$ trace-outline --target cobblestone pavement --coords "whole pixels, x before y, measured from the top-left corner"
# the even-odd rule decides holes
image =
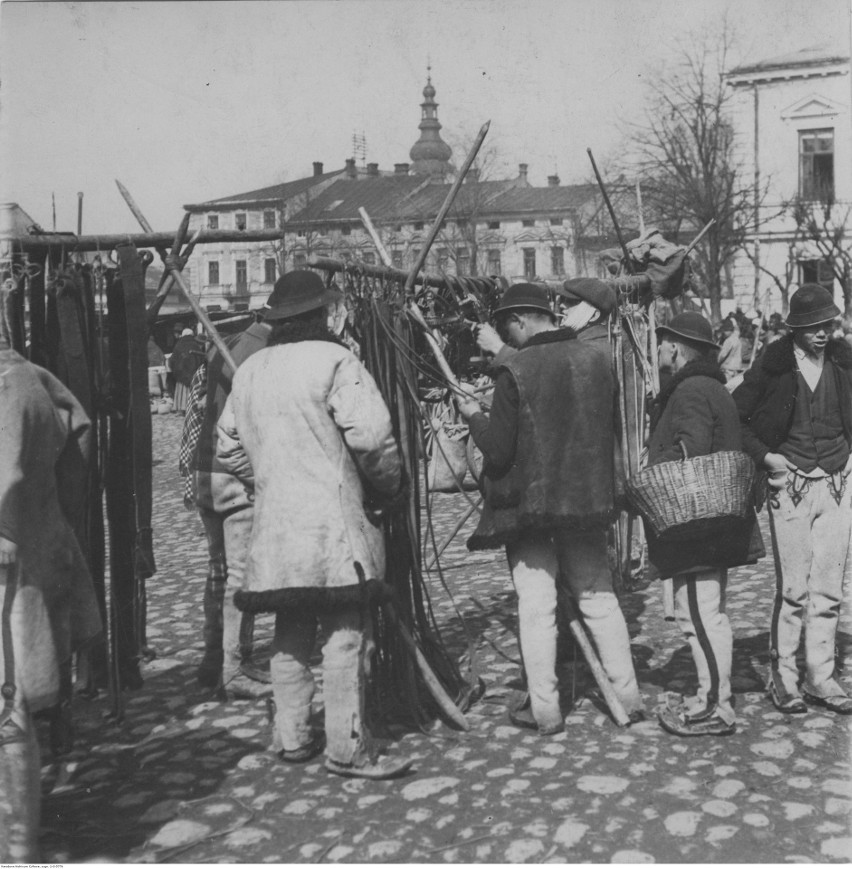
[[[119,725],[108,719],[108,698],[75,702],[77,738],[73,752],[45,773],[51,789],[44,799],[41,843],[44,861],[175,862],[847,862],[852,858],[850,720],[816,711],[790,718],[776,712],[763,693],[773,579],[770,561],[732,573],[728,607],[735,635],[733,683],[739,723],[735,736],[680,739],[663,732],[653,720],[619,729],[580,685],[565,733],[547,739],[509,727],[505,707],[518,688],[517,647],[511,590],[505,560],[500,553],[467,554],[462,533],[445,554],[446,580],[478,646],[476,660],[488,690],[469,714],[471,732],[462,734],[437,723],[428,733],[401,733],[392,750],[416,758],[414,773],[397,781],[373,782],[339,779],[317,761],[298,767],[283,765],[267,748],[269,733],[264,700],[217,701],[194,684],[194,669],[201,655],[201,597],[206,565],[201,523],[182,507],[176,456],[181,417],[154,416],[156,576],[149,582],[149,640],[158,656],[144,666],[144,688],[125,695],[127,713]],[[694,691],[692,658],[675,625],[664,620],[658,583],[623,598],[641,686],[650,709],[663,699],[663,691]],[[467,648],[454,606],[437,581],[432,590],[437,619],[460,654]],[[436,496],[437,539],[444,538],[467,505],[460,496]],[[842,642],[850,654],[850,609],[845,603]],[[269,636],[270,624],[261,620],[257,634]]]

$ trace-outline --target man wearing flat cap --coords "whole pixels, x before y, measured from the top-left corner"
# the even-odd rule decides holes
[[[728,568],[755,561],[762,551],[751,552],[752,533],[758,534],[753,521],[725,532],[686,541],[660,541],[647,526],[648,556],[661,578],[672,577],[676,620],[690,647],[698,676],[698,691],[694,697],[686,698],[670,694],[665,705],[657,713],[664,729],[679,736],[726,735],[735,731],[735,714],[731,703],[732,631],[725,609]],[[652,408],[652,427],[648,445],[648,466],[725,451],[742,451],[742,439],[736,405],[724,385],[726,381],[718,362],[719,346],[714,342],[711,324],[697,312],[683,312],[658,329],[660,372],[670,376]]]
[[[784,714],[805,713],[811,704],[842,714],[852,714],[852,700],[835,677],[835,645],[844,570],[852,521],[849,480],[852,439],[852,349],[841,339],[830,338],[834,320],[840,313],[830,292],[818,284],[804,284],[791,297],[786,324],[792,333],[770,344],[733,394],[741,419],[744,448],[768,475],[768,513],[775,557],[776,587],[770,630],[770,670],[768,689],[773,704]],[[804,623],[805,671],[801,684],[796,659]]]
[[[609,348],[594,341],[579,341],[573,330],[558,328],[545,291],[533,284],[521,283],[508,288],[495,312],[496,328],[517,352],[506,354],[498,370],[490,416],[486,416],[476,400],[460,400],[459,407],[484,458],[485,510],[467,546],[472,550],[505,547],[518,600],[520,642],[531,707],[510,711],[510,720],[518,726],[536,729],[544,736],[564,730],[556,670],[557,626],[557,583],[565,583],[573,595],[616,693],[633,721],[641,717],[643,704],[633,667],[628,629],[613,589],[605,533],[614,516],[614,429],[615,385]]]
[[[615,289],[605,282],[594,278],[578,278],[565,281],[559,291],[561,312],[560,326],[572,329],[581,341],[608,341],[611,335],[607,323],[608,319],[617,306],[617,295]],[[481,324],[476,331],[476,338],[480,349],[494,355],[493,364],[496,368],[517,351],[507,343],[496,329],[488,324]]]

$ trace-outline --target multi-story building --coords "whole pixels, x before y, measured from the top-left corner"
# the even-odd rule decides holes
[[[448,192],[454,172],[451,147],[441,138],[434,87],[429,79],[424,87],[419,137],[409,152],[410,162],[395,164],[393,171],[380,171],[376,162],[357,167],[354,157],[342,169],[326,173],[318,161],[311,176],[283,184],[187,206],[192,215],[190,227],[230,229],[280,228],[282,237],[273,241],[250,241],[198,246],[190,264],[191,288],[208,305],[225,309],[256,308],[264,302],[278,274],[304,266],[313,256],[378,263],[378,255],[360,217],[359,208],[365,208],[397,268],[411,268]],[[504,275],[511,279],[524,277],[550,280],[597,271],[595,252],[614,243],[597,189],[588,185],[561,185],[557,175],[549,176],[547,187],[534,187],[528,180],[528,164],[520,163],[517,178],[490,181],[472,168],[431,250],[426,270],[451,274]]]
[[[752,230],[747,248],[739,255],[734,272],[736,301],[743,307],[786,312],[788,294],[800,283],[817,282],[833,290],[842,309],[843,273],[847,272],[847,292],[852,286],[852,185],[852,87],[849,49],[820,46],[734,68],[726,77],[733,91],[732,120],[744,173],[753,180],[755,205]]]

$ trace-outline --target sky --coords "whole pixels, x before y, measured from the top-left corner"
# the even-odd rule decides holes
[[[416,139],[428,63],[437,95],[443,137],[454,146],[456,165],[481,124],[492,120],[486,144],[497,155],[500,178],[516,175],[518,162],[528,163],[530,182],[543,185],[556,172],[565,184],[589,179],[588,146],[602,165],[622,150],[626,127],[643,116],[648,83],[669,67],[690,36],[717,33],[726,15],[736,39],[731,62],[755,61],[824,42],[849,50],[850,0],[354,0],[172,0],[168,2],[40,2],[36,0],[4,0],[0,5],[0,202],[16,202],[46,229],[52,229],[52,195],[56,202],[57,230],[76,230],[78,192],[84,192],[83,233],[139,232],[138,226],[117,191],[115,178],[125,184],[156,231],[172,231],[180,221],[183,206],[310,175],[313,161],[322,161],[326,171],[341,167],[353,153],[353,133],[365,134],[366,160],[386,169],[409,160],[408,151]]]

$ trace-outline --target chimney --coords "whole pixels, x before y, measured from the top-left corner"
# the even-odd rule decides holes
[[[548,186],[553,187],[558,187],[560,183],[560,179],[558,175],[554,174],[555,175],[549,175],[547,179],[548,183]]]
[[[394,170],[395,174],[400,175],[406,175],[409,173],[410,163],[394,163]]]
[[[519,180],[524,183],[527,183],[528,163],[519,163]]]
[[[313,175],[318,176],[323,174],[323,163],[318,161],[313,161]]]
[[[367,176],[378,176],[379,174],[378,163],[368,163],[366,169],[367,167]]]
[[[357,177],[356,162],[354,158],[350,158],[345,160],[345,173],[347,177],[353,179]]]

